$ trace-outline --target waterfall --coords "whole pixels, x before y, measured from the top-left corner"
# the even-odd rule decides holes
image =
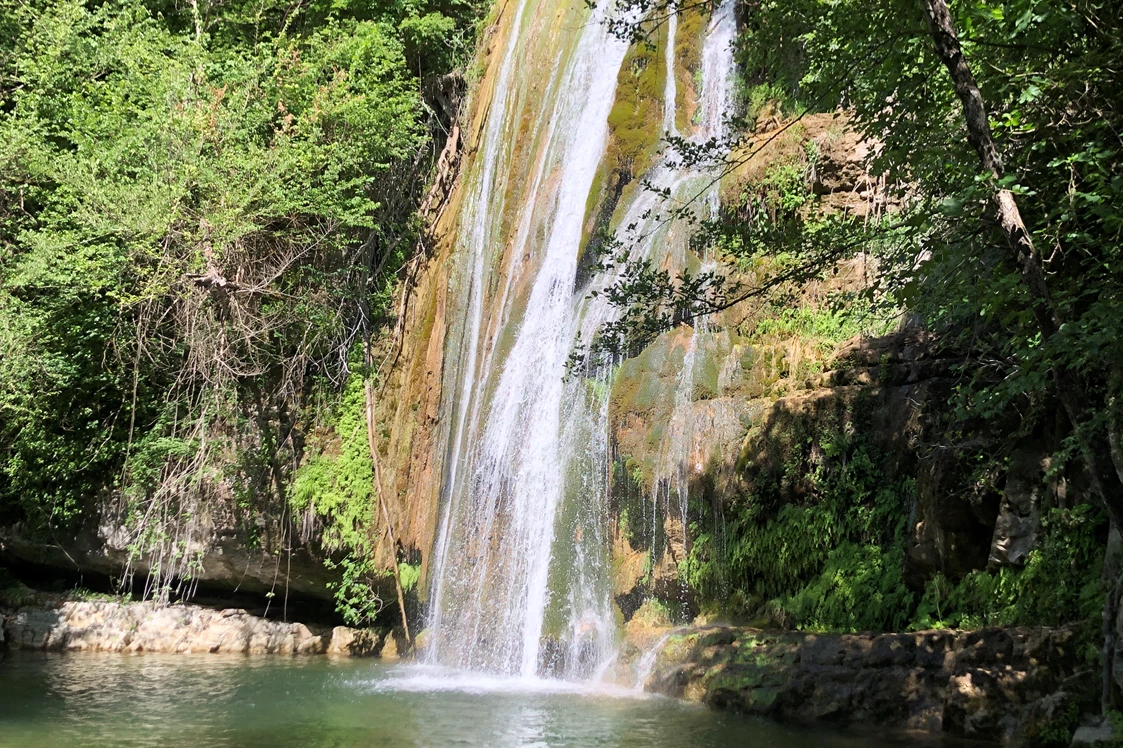
[[[707,355],[706,348],[712,348],[708,321],[703,318],[688,332],[682,366],[676,382],[673,407],[669,423],[661,443],[651,499],[653,532],[655,538],[661,503],[663,513],[675,512],[681,528],[681,553],[689,552],[689,486],[691,474],[701,470],[703,456],[698,454],[700,431],[710,424],[699,424],[693,409],[695,384],[699,360]],[[716,11],[708,28],[702,56],[702,88],[699,98],[699,126],[690,139],[697,144],[711,139],[720,142],[727,136],[726,117],[730,104],[730,73],[733,67],[732,47],[735,31],[733,4],[725,1]],[[710,218],[716,217],[720,196],[714,169],[680,170],[672,191],[672,199],[681,200],[702,197]],[[708,253],[701,259],[700,272],[713,271],[717,264]]]
[[[520,262],[508,270],[508,283],[530,286],[521,320],[510,322],[497,334],[511,341],[502,362],[488,355],[478,367],[484,330],[481,320],[484,254],[500,241],[497,215],[503,212],[504,189],[496,189],[492,175],[498,165],[487,162],[500,147],[499,139],[516,129],[523,110],[506,106],[519,82],[510,72],[526,33],[521,19],[529,0],[521,0],[500,69],[483,144],[482,171],[467,202],[470,220],[461,236],[472,270],[468,325],[461,348],[462,369],[456,423],[447,472],[447,500],[436,554],[435,585],[430,623],[433,640],[431,655],[436,661],[464,668],[530,676],[537,672],[556,519],[565,479],[562,422],[565,365],[572,337],[572,295],[585,203],[606,143],[608,114],[614,101],[616,78],[628,45],[612,37],[595,16],[582,26],[576,48],[568,61],[559,60],[552,74],[561,80],[532,182],[548,191],[520,207],[520,225],[539,228],[519,232],[513,258],[530,252],[542,258],[535,264]],[[521,301],[504,291],[504,307]],[[498,318],[511,321],[513,309],[502,309]]]
[[[452,395],[444,411],[451,422],[445,465],[443,505],[435,551],[426,655],[431,663],[529,678],[544,672],[572,679],[591,678],[614,654],[617,628],[608,569],[609,398],[612,369],[604,367],[591,376],[566,376],[568,359],[615,313],[603,298],[589,292],[612,284],[613,276],[595,277],[585,289],[574,292],[587,203],[605,152],[618,76],[629,45],[611,34],[602,21],[610,0],[589,11],[577,2],[560,14],[543,0],[512,0],[516,3],[490,93],[490,105],[471,169],[465,176],[453,279],[462,319],[446,346],[445,390]],[[637,223],[650,229],[630,250],[635,259],[674,249],[676,265],[685,264],[686,244],[682,227],[660,227],[651,221],[663,197],[639,189],[621,224]],[[648,175],[655,184],[667,184],[678,198],[708,173],[673,169],[660,157]],[[675,134],[674,23],[669,28],[663,134]],[[702,60],[722,56],[709,48],[732,40],[714,32],[720,17],[732,18],[732,1],[725,1],[706,35]],[[706,137],[727,107],[725,90],[709,107],[694,137]],[[705,71],[728,88],[732,53],[725,68]]]

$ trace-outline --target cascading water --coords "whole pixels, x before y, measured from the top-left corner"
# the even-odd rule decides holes
[[[680,553],[689,552],[689,524],[688,520],[690,475],[702,469],[702,458],[697,449],[701,429],[693,412],[694,392],[698,365],[712,346],[707,319],[702,318],[688,331],[682,365],[676,383],[673,409],[660,449],[652,496],[652,523],[657,525],[661,506],[664,514],[676,511],[680,533]],[[726,2],[717,9],[708,28],[702,58],[702,90],[699,97],[699,126],[689,139],[698,145],[710,139],[720,144],[727,135],[725,118],[730,102],[730,72],[733,66],[732,53],[735,25],[732,3]],[[680,170],[672,191],[672,200],[701,200],[713,219],[719,206],[719,189],[712,169]],[[702,258],[699,270],[705,272],[713,270],[716,264],[708,254]],[[657,526],[653,529],[653,538],[658,535]]]
[[[600,23],[607,0],[585,18],[583,6],[571,8],[560,26],[550,26],[558,11],[534,0],[518,0],[491,93],[491,104],[461,211],[457,284],[465,315],[458,337],[449,346],[446,386],[456,397],[446,410],[452,421],[445,473],[445,500],[435,555],[429,626],[428,661],[460,668],[528,677],[545,671],[573,679],[592,677],[614,653],[616,625],[608,576],[609,371],[604,367],[591,377],[566,377],[567,361],[614,314],[604,297],[588,293],[612,284],[613,276],[596,277],[580,293],[574,291],[586,204],[605,150],[619,69],[629,47]],[[731,61],[732,2],[727,0],[715,14],[704,44],[701,122],[692,137],[705,140],[718,132],[725,109]],[[681,228],[656,225],[654,217],[663,198],[651,191],[639,191],[620,225],[638,224],[648,231],[631,249],[633,259],[671,252],[675,264],[684,267],[686,247]],[[648,176],[656,185],[668,185],[677,199],[710,175],[703,170],[676,170],[660,158]],[[664,134],[675,134],[674,36],[677,25],[669,28]],[[555,52],[545,84],[515,72],[544,47]]]
[[[481,322],[485,254],[503,243],[495,212],[501,214],[504,189],[496,189],[492,176],[497,166],[485,162],[500,146],[499,139],[516,130],[523,108],[506,104],[520,82],[510,74],[516,54],[526,43],[522,16],[529,0],[521,0],[497,82],[483,148],[485,161],[468,202],[475,214],[463,238],[473,268],[469,307],[470,323],[464,335],[462,378],[447,479],[447,504],[438,543],[431,622],[433,659],[454,666],[528,676],[537,673],[556,517],[565,480],[562,422],[564,377],[571,332],[571,300],[584,207],[607,137],[607,118],[614,98],[617,73],[627,45],[611,36],[600,22],[585,23],[570,60],[559,60],[552,74],[562,81],[540,145],[534,185],[547,181],[546,193],[520,207],[520,224],[539,229],[518,233],[526,243],[509,254],[518,259],[526,252],[541,258],[535,263],[518,262],[508,269],[507,284],[530,289],[524,298],[504,292],[503,306],[523,305],[522,319],[493,334],[490,344],[511,346],[501,362],[491,355],[477,368],[485,330]],[[510,321],[513,309],[503,308],[497,318]]]

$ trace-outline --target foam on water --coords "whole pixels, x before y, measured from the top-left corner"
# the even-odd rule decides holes
[[[437,693],[452,692],[475,694],[531,694],[552,695],[556,694],[634,699],[648,699],[660,697],[631,688],[605,683],[587,681],[583,682],[541,677],[505,676],[430,665],[404,665],[392,670],[379,679],[371,681],[355,681],[354,686],[377,692]]]

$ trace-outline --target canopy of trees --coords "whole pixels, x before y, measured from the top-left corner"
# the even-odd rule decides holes
[[[703,226],[698,239],[720,247],[731,268],[768,257],[772,271],[759,283],[746,288],[720,276],[669,278],[664,270],[629,272],[610,294],[628,313],[597,345],[610,353],[634,348],[660,329],[831,271],[838,261],[862,252],[878,259],[881,279],[869,292],[877,300],[912,312],[969,361],[957,401],[960,416],[992,418],[1019,408],[1025,429],[1061,404],[1073,432],[1065,455],[1086,462],[1092,491],[1119,519],[1123,401],[1123,258],[1120,240],[1123,235],[1123,22],[1111,2],[1031,0],[994,3],[891,0],[870,3],[764,0],[742,6],[744,29],[738,40],[745,90],[778,99],[795,119],[807,112],[841,110],[875,147],[870,175],[885,179],[905,206],[900,213],[878,221],[816,216],[781,206],[734,206],[719,220]],[[678,145],[688,160],[724,153],[729,170],[756,154],[736,140],[701,148]],[[674,2],[651,4],[656,20],[681,8]],[[754,122],[744,121],[741,138],[751,134]]]
[[[387,2],[278,2],[3,0],[0,4],[0,519],[47,533],[72,529],[95,503],[117,502],[138,551],[158,550],[171,562],[182,554],[161,519],[189,518],[222,482],[240,510],[286,514],[285,486],[299,458],[318,388],[339,384],[358,354],[357,337],[382,324],[393,278],[418,241],[417,211],[444,125],[420,94],[423,86],[470,51],[478,7],[465,0]]]

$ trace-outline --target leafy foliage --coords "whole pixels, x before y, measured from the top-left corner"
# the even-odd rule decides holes
[[[726,528],[695,522],[696,540],[679,574],[702,596],[705,605],[730,615],[764,623],[820,631],[875,631],[956,627],[1083,624],[1087,642],[1097,633],[1104,591],[1102,577],[1104,510],[1089,504],[1049,511],[1042,521],[1039,544],[1022,568],[980,569],[955,582],[937,573],[919,594],[908,587],[904,578],[908,506],[916,499],[913,479],[884,480],[893,470],[867,441],[869,403],[857,402],[850,415],[808,433],[797,427],[781,431],[757,446],[776,461],[749,469],[750,492],[731,507],[735,515]]]
[[[985,423],[992,439],[1030,432],[1058,414],[1057,392],[1079,391],[1083,400],[1060,427],[1068,439],[1051,463],[1058,472],[1093,445],[1113,444],[1114,468],[1123,470],[1123,347],[1123,256],[1122,88],[1123,17],[1104,0],[952,1],[950,8],[967,63],[976,78],[1003,164],[1001,179],[984,170],[967,136],[964,113],[919,4],[904,0],[764,0],[746,5],[737,46],[746,114],[740,139],[687,157],[713,159],[722,146],[726,175],[746,166],[812,112],[842,111],[870,147],[866,173],[881,184],[896,210],[869,222],[818,213],[795,160],[775,163],[744,193],[727,200],[718,221],[700,224],[697,241],[727,261],[704,285],[656,271],[622,280],[610,294],[625,314],[598,344],[626,354],[671,325],[757,299],[771,299],[780,308],[801,288],[859,252],[875,260],[879,271],[865,301],[905,310],[939,338],[942,351],[963,361],[947,414],[949,434]],[[703,528],[683,572],[701,590],[719,591],[752,612],[769,599],[778,615],[812,627],[897,626],[911,617],[906,596],[899,596],[899,540],[867,541],[838,507],[877,506],[854,482],[835,496],[832,477],[792,502],[769,508],[768,503],[798,472],[767,486],[754,485],[726,539],[713,528]],[[934,578],[920,600],[914,625],[974,625],[1090,620],[1104,593],[1097,580],[1103,521],[1097,510],[1084,506],[1049,515],[1039,547],[1023,570],[978,571],[957,582]],[[1033,243],[1040,251],[1049,301],[1060,323],[1057,334],[1044,333],[1030,293],[995,217],[995,194],[1004,189],[1013,193]],[[846,602],[865,598],[887,600],[893,612],[876,621]],[[677,2],[624,3],[660,14],[679,12]]]
[[[292,509],[308,518],[308,525],[329,553],[341,551],[360,557],[372,552],[369,527],[377,511],[373,487],[373,466],[370,457],[365,419],[365,402],[362,381],[357,377],[351,377],[347,383],[333,423],[332,452],[313,442],[306,460],[295,472],[290,499]],[[334,442],[336,437],[341,441],[337,446]]]
[[[872,148],[868,166],[905,204],[899,218],[846,237],[846,229],[825,232],[817,220],[776,210],[763,221],[758,211],[726,213],[718,234],[759,238],[718,244],[734,265],[755,257],[760,249],[796,258],[797,275],[781,264],[747,291],[734,293],[717,277],[709,285],[717,294],[668,278],[660,284],[621,282],[614,301],[628,308],[630,325],[642,336],[679,319],[664,312],[666,303],[702,315],[775,289],[785,281],[800,283],[856,251],[873,252],[881,261],[880,288],[981,366],[971,368],[957,399],[964,415],[996,416],[1027,395],[1039,401],[1050,395],[1054,370],[1073,373],[1094,401],[1087,422],[1075,424],[1086,440],[1107,439],[1108,423],[1119,420],[1121,276],[1119,252],[1123,210],[1118,69],[1123,56],[1119,15],[1103,0],[1084,0],[1069,4],[1040,0],[952,3],[953,19],[988,111],[1007,175],[997,184],[983,172],[965,133],[961,106],[938,56],[920,6],[905,0],[879,0],[875,3],[767,0],[749,7],[737,48],[746,91],[772,92],[779,98],[807,103],[800,113],[844,108]],[[999,187],[1013,191],[1036,246],[1043,248],[1048,292],[1063,324],[1060,333],[1044,342],[1025,289],[993,216],[993,196]],[[729,171],[753,159],[760,148],[734,146],[726,160]],[[675,296],[699,290],[705,298],[682,304]],[[676,2],[655,2],[658,13],[678,12]],[[627,339],[627,329],[608,331],[616,339]],[[650,291],[665,291],[662,305]]]
[[[906,519],[915,488],[911,478],[885,484],[886,467],[866,439],[871,404],[858,402],[850,415],[833,414],[810,432],[798,423],[765,437],[757,436],[756,446],[774,458],[770,465],[746,466],[749,491],[730,508],[735,515],[725,529],[692,527],[700,535],[679,571],[688,582],[711,600],[733,600],[728,613],[750,617],[763,615],[772,621],[814,630],[885,630],[903,627],[910,618],[914,596],[903,581]],[[717,534],[724,535],[724,543],[716,543]]]
[[[337,563],[329,561],[329,567],[341,569],[340,581],[331,584],[336,602],[336,607],[348,625],[357,626],[366,626],[374,623],[386,604],[378,592],[377,586],[373,583],[375,579],[389,577],[389,573],[377,568],[370,557],[353,556],[349,555],[344,557]]]
[[[1074,621],[1094,623],[1100,616],[1104,591],[1101,573],[1103,563],[1102,542],[1099,537],[1105,518],[1100,508],[1085,504],[1068,510],[1054,509],[1042,520],[1042,540],[1039,547],[1032,550],[1023,569],[1004,568],[995,573],[979,569],[954,584],[940,574],[929,580],[918,607],[914,628],[975,628],[984,626],[1037,625],[1059,625]]]
[[[1118,341],[1121,279],[1117,257],[1123,187],[1120,174],[1119,77],[1113,73],[1123,56],[1118,15],[1101,2],[1062,3],[1021,0],[999,3],[961,2],[951,6],[964,49],[981,88],[1008,175],[1001,184],[1014,192],[1036,244],[1045,248],[1048,289],[1064,323],[1061,334],[1043,342],[1016,268],[1008,260],[990,213],[993,190],[965,138],[959,106],[932,47],[929,32],[915,4],[892,0],[863,5],[811,1],[763,3],[751,15],[741,49],[745,68],[762,79],[776,81],[823,108],[846,104],[863,134],[881,145],[870,166],[891,183],[913,185],[914,210],[908,219],[911,244],[884,266],[887,283],[899,299],[973,359],[987,363],[972,370],[958,397],[964,415],[999,416],[1019,398],[1048,396],[1054,369],[1076,372],[1093,398],[1112,409],[1121,356],[1108,340]],[[1100,416],[1077,426],[1093,438],[1104,438],[1107,418]],[[799,54],[777,53],[795,44]]]
[[[304,448],[305,430],[348,378],[348,359],[358,333],[384,324],[397,272],[419,238],[414,211],[422,196],[439,124],[420,98],[421,78],[444,72],[463,57],[473,40],[478,6],[465,0],[356,3],[201,2],[36,0],[0,3],[0,431],[0,518],[46,533],[71,532],[95,504],[130,535],[129,546],[169,578],[190,576],[192,538],[204,514],[228,511],[245,529],[245,543],[275,551],[295,535],[287,493]],[[309,490],[331,484],[320,503],[331,519],[325,545],[351,548],[369,497],[315,459],[295,490],[307,504]]]

